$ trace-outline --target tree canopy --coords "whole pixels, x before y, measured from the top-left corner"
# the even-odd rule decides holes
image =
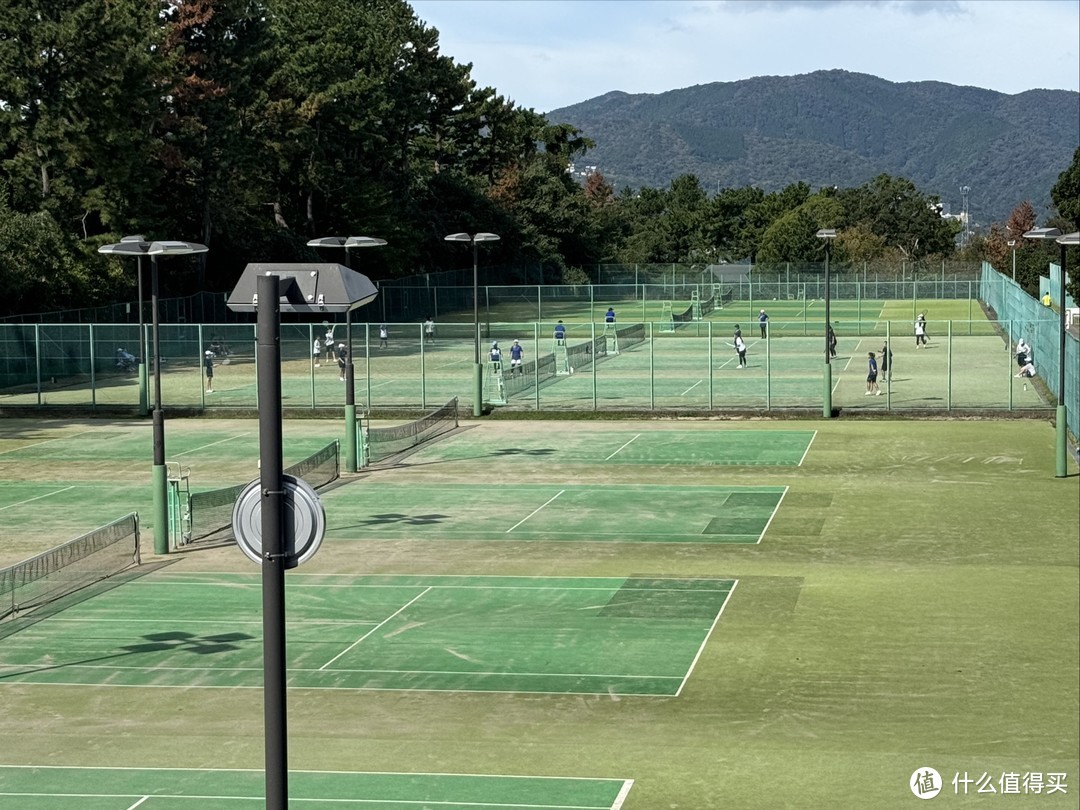
[[[883,175],[862,187],[813,189],[801,181],[771,194],[751,186],[707,192],[694,174],[676,177],[667,188],[614,191],[601,173],[572,171],[595,145],[574,128],[517,105],[471,78],[471,67],[440,53],[439,32],[427,25],[399,0],[0,0],[0,277],[7,291],[0,315],[101,303],[130,295],[131,269],[96,253],[96,247],[130,233],[205,243],[210,252],[177,264],[163,280],[163,295],[231,289],[247,262],[316,259],[306,242],[313,237],[365,235],[387,239],[388,246],[365,256],[365,272],[377,279],[460,266],[464,257],[442,240],[450,232],[493,231],[503,237],[486,252],[493,265],[541,265],[547,283],[581,279],[597,263],[705,263],[732,261],[816,262],[822,257],[816,229],[832,226],[841,232],[833,249],[837,261],[867,262],[896,256],[914,264],[954,253],[958,223],[941,217],[938,204],[905,179]],[[1060,216],[1074,228],[1080,216],[1080,151],[1052,191]],[[982,247],[996,263],[1005,257],[993,230]]]

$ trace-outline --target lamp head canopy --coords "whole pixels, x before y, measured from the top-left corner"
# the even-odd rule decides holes
[[[208,247],[200,244],[180,241],[163,241],[147,242],[138,237],[127,237],[119,243],[105,245],[98,248],[98,252],[103,254],[124,255],[149,255],[153,256],[164,255],[188,255],[208,252]]]
[[[497,234],[485,232],[481,232],[474,235],[466,233],[457,233],[445,236],[444,241],[466,242],[477,243],[475,242],[496,241],[502,238]]]
[[[241,312],[253,312],[257,310],[257,298],[258,276],[275,275],[279,277],[280,308],[282,312],[321,313],[338,313],[349,312],[371,302],[378,295],[378,289],[367,277],[340,264],[328,263],[249,263],[226,302],[230,310]]]

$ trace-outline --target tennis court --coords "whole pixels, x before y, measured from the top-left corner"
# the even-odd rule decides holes
[[[525,374],[512,377],[504,367],[500,381],[485,388],[484,398],[496,408],[529,411],[596,410],[710,412],[720,409],[769,410],[821,407],[824,358],[824,302],[810,297],[797,300],[735,301],[691,321],[663,320],[660,301],[619,302],[619,320],[612,331],[603,323],[603,305],[569,301],[558,312],[565,321],[569,363],[556,371],[555,321],[532,305],[504,302],[483,312],[479,335],[486,376],[494,374],[486,362],[489,343],[499,341],[505,350],[517,339],[524,351]],[[840,343],[831,369],[833,407],[881,412],[895,410],[1050,410],[1045,390],[1017,377],[1012,346],[1017,336],[1037,333],[1038,322],[992,321],[975,299],[890,300],[834,299],[829,313]],[[436,339],[425,338],[422,323],[391,323],[388,345],[380,345],[377,324],[354,323],[353,348],[356,399],[364,411],[434,407],[456,397],[468,408],[474,396],[472,377],[477,340],[469,311],[458,314],[469,322],[440,322]],[[162,393],[167,407],[249,409],[258,407],[252,324],[163,325]],[[138,379],[111,368],[111,351],[95,345],[87,326],[62,324],[37,327],[12,347],[33,344],[39,353],[56,359],[58,375],[31,374],[29,360],[24,358],[23,384],[0,389],[0,403],[21,406],[134,406],[138,401]],[[345,397],[336,362],[315,363],[311,354],[312,342],[323,334],[321,324],[283,323],[281,329],[283,406],[308,410],[343,407]],[[893,373],[882,375],[882,397],[865,398],[868,352],[880,353],[887,342],[893,355]],[[213,393],[205,393],[200,359],[213,334],[231,348],[215,372]],[[916,313],[926,310],[930,345],[916,351],[911,331]],[[748,343],[747,366],[740,369],[731,341],[737,325]],[[769,309],[768,330],[762,338],[757,322],[758,304]],[[1036,348],[1036,365],[1049,362],[1050,350],[1045,343]],[[111,340],[134,344],[134,334]]]
[[[359,807],[378,810],[397,810],[403,807],[485,808],[489,810],[517,810],[525,806],[537,810],[619,810],[633,782],[617,780],[443,774],[290,771],[290,807]],[[258,807],[264,804],[263,772],[251,770],[153,769],[132,768],[0,767],[0,806],[17,806],[26,810],[162,810],[186,810],[211,806]]]
[[[348,689],[678,696],[736,584],[730,580],[407,577],[358,578],[296,575],[289,580],[290,688],[311,690]],[[164,573],[130,582],[72,607],[7,638],[0,653],[0,681],[9,683],[207,688],[261,688],[261,582],[258,574],[221,576]]]
[[[1080,476],[1054,480],[1053,428],[1041,421],[732,420],[487,421],[473,421],[408,455],[341,478],[319,494],[327,515],[327,541],[307,565],[286,575],[290,790],[294,806],[537,808],[903,807],[914,801],[907,780],[919,766],[954,772],[1080,773],[1077,708]],[[0,758],[0,808],[218,808],[262,806],[263,755],[260,571],[231,543],[186,547],[165,557],[152,554],[146,534],[143,563],[56,606],[0,622],[0,733],[13,742]],[[55,544],[44,531],[71,537],[97,525],[97,510],[150,512],[150,426],[134,421],[7,420],[0,441],[0,556]],[[193,489],[247,482],[258,472],[255,420],[169,419],[166,456],[191,465]],[[287,465],[339,438],[341,420],[288,420],[283,427]],[[1075,786],[1064,795],[1012,796],[1009,804],[1037,807],[1075,806]]]

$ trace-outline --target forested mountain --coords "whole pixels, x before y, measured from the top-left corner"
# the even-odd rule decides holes
[[[802,180],[812,187],[859,185],[882,173],[908,178],[927,194],[938,196],[952,214],[962,211],[961,186],[970,187],[968,206],[973,224],[1003,221],[1018,203],[1028,199],[1042,216],[1050,202],[1048,190],[1080,144],[1080,93],[1056,90],[1033,90],[1015,95],[937,82],[895,83],[864,74],[830,70],[789,77],[759,77],[741,81],[707,84],[655,94],[611,93],[547,113],[549,121],[571,124],[596,143],[583,162],[595,166],[615,188],[666,187],[672,179],[687,173],[698,177],[707,189],[755,186],[769,192]]]

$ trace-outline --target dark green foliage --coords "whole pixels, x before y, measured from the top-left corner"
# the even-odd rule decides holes
[[[367,235],[387,239],[388,245],[353,257],[374,280],[471,265],[469,251],[443,240],[448,233],[490,231],[502,238],[482,248],[494,284],[526,281],[527,267],[541,267],[545,283],[584,278],[600,263],[706,264],[746,260],[814,262],[822,258],[821,226],[842,230],[834,248],[837,261],[895,259],[915,263],[953,251],[957,225],[937,215],[938,195],[920,191],[952,171],[980,190],[971,200],[997,186],[1006,197],[1026,183],[1038,200],[1066,163],[1042,140],[1045,126],[1056,127],[1055,147],[1076,141],[1075,94],[1037,92],[1014,97],[938,84],[899,85],[837,71],[783,79],[768,78],[635,98],[616,93],[546,117],[472,81],[469,66],[439,52],[439,33],[416,18],[405,0],[111,0],[0,0],[0,203],[8,214],[0,238],[8,290],[0,314],[85,305],[133,297],[133,268],[96,254],[96,247],[130,233],[205,243],[211,251],[196,259],[172,260],[162,279],[162,295],[231,290],[247,262],[345,259],[306,247],[311,237]],[[993,182],[978,179],[1002,147],[1019,144],[1034,160],[999,169]],[[1075,167],[1060,176],[1053,198],[1064,218],[1077,217]],[[970,258],[1001,257],[1002,245],[989,238],[969,246]],[[634,192],[626,179],[663,178]],[[617,171],[606,168],[613,154],[621,155]]]

